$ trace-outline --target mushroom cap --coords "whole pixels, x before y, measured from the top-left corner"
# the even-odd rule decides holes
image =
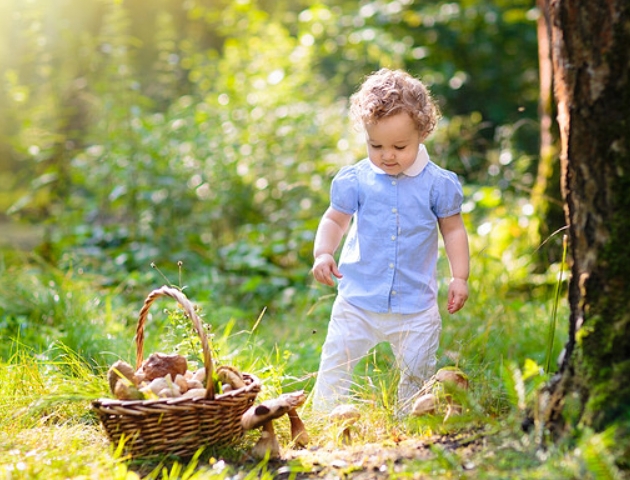
[[[237,389],[247,386],[240,372],[235,368],[227,365],[223,365],[218,367],[216,371],[218,378],[221,383],[230,385],[233,389]]]
[[[193,399],[204,399],[207,392],[205,388],[190,388],[183,394],[182,394],[180,398]]]
[[[332,410],[328,416],[332,420],[339,423],[342,423],[347,426],[354,424],[361,416],[359,409],[355,405],[349,404],[344,404],[336,407]]]
[[[279,400],[286,403],[293,409],[303,405],[306,400],[306,396],[303,390],[287,393],[280,395]]]
[[[119,379],[114,388],[114,393],[117,399],[122,400],[142,400],[145,398],[143,393],[134,385],[130,385],[126,382],[121,379]]]
[[[242,415],[241,424],[245,430],[249,430],[257,428],[269,421],[280,417],[284,415],[289,411],[303,404],[306,398],[303,391],[284,394],[275,399],[267,400],[257,405],[251,407]]]
[[[158,395],[159,392],[165,389],[169,388],[169,382],[166,378],[162,377],[160,377],[152,380],[146,387],[147,388],[153,392],[154,394]]]
[[[197,381],[201,383],[204,383],[206,379],[206,371],[205,367],[201,367],[192,374],[191,379]]]
[[[464,372],[457,368],[441,368],[435,375],[436,380],[442,383],[448,383],[455,384],[456,386],[465,390],[468,389],[469,383],[467,375]]]
[[[118,360],[112,365],[108,371],[107,375],[110,388],[111,392],[115,394],[115,389],[118,382],[122,377],[126,378],[131,384],[137,385],[137,381],[134,370],[126,361]]]
[[[187,361],[185,357],[177,354],[169,355],[158,353],[153,353],[144,361],[140,369],[144,375],[144,379],[147,381],[151,381],[159,377],[164,377],[170,373],[173,379],[179,374],[184,375],[187,369]]]
[[[432,393],[428,393],[417,398],[414,403],[412,409],[412,415],[421,416],[426,414],[435,413],[438,403],[436,395]]]

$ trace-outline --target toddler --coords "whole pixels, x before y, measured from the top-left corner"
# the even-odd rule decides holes
[[[452,314],[461,309],[468,298],[469,252],[467,235],[460,212],[463,199],[462,189],[455,174],[439,167],[430,160],[423,142],[436,126],[439,112],[424,84],[406,72],[382,69],[369,76],[351,99],[350,113],[356,124],[365,130],[368,158],[341,169],[332,181],[330,206],[321,219],[315,238],[313,276],[319,282],[333,287],[338,278],[338,294],[333,306],[313,396],[313,409],[324,411],[348,400],[354,366],[377,344],[384,341],[390,343],[399,369],[398,402],[401,411],[406,411],[413,396],[434,372],[442,320],[437,305],[436,269],[438,252],[438,229],[442,236],[451,272],[446,311]],[[348,233],[337,265],[334,255],[345,233]]]

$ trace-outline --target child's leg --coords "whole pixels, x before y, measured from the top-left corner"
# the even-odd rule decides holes
[[[441,331],[441,318],[437,306],[426,311],[411,315],[402,316],[405,320],[401,322],[401,329],[393,335],[388,336],[400,370],[400,380],[398,388],[398,400],[399,410],[404,413],[410,410],[413,397],[434,372],[436,365],[436,354],[439,344],[439,339]]]
[[[333,306],[326,339],[323,346],[319,370],[313,392],[313,410],[328,411],[337,404],[346,403],[349,398],[348,393],[351,386],[354,368],[357,364],[377,342],[374,338],[371,327],[362,310],[355,307],[338,296]]]

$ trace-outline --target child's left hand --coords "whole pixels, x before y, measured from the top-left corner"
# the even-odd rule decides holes
[[[449,284],[447,309],[450,314],[456,313],[458,311],[463,307],[468,297],[468,285],[466,280],[459,278],[453,278]]]

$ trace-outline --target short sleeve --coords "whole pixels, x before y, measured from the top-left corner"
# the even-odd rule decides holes
[[[438,218],[445,218],[460,213],[463,201],[463,189],[455,173],[445,170],[440,170],[433,185],[431,199],[432,210]]]
[[[333,179],[330,191],[331,202],[331,207],[338,211],[346,214],[353,215],[358,209],[359,189],[356,168],[353,166],[346,166],[341,169]]]

